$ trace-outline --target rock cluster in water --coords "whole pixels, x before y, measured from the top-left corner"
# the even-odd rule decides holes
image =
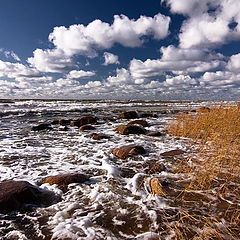
[[[25,181],[16,181],[11,180],[0,182],[0,212],[4,213],[17,210],[24,210],[26,206],[30,205],[33,206],[39,206],[43,204],[49,205],[53,200],[53,193],[46,192],[46,191]],[[121,124],[115,129],[116,133],[124,135],[135,134],[144,134],[153,137],[164,136],[164,133],[157,131],[153,132],[149,132],[144,128],[149,126],[148,121],[139,118],[155,117],[157,116],[150,113],[144,113],[140,115],[135,111],[128,111],[120,114],[118,119],[135,119],[125,125]],[[99,124],[97,118],[88,114],[76,120],[68,119],[54,120],[51,124],[47,123],[42,123],[31,128],[32,131],[45,131],[54,130],[53,125],[59,125],[64,126],[64,130],[68,130],[68,127],[77,127],[81,131],[95,130],[97,125]],[[88,180],[89,176],[79,173],[67,173],[54,176],[50,176],[44,179],[43,178],[43,183],[52,185],[54,184],[66,188],[69,184],[74,183],[82,184]],[[122,146],[113,149],[112,152],[115,156],[121,159],[126,159],[129,157],[147,153],[144,147],[134,144]],[[149,185],[153,194],[164,195],[160,181],[156,177],[150,180]],[[164,157],[171,157],[185,153],[181,150],[177,149],[159,154]],[[92,133],[88,136],[95,140],[108,139],[111,137],[102,133]],[[166,169],[164,165],[153,165],[154,166],[149,166],[148,172],[151,173],[156,172],[160,172]],[[105,121],[112,121],[109,118]]]

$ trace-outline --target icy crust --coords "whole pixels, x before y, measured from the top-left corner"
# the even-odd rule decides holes
[[[41,188],[54,192],[61,200],[46,208],[37,208],[34,213],[18,214],[34,226],[33,230],[26,231],[7,216],[0,216],[0,236],[4,234],[5,239],[29,239],[29,235],[34,239],[127,239],[158,239],[162,212],[167,209],[174,209],[171,205],[171,199],[167,200],[164,196],[152,195],[148,185],[150,178],[154,176],[175,181],[179,176],[168,171],[175,162],[160,156],[160,153],[178,148],[187,151],[184,140],[177,140],[167,135],[163,137],[154,137],[143,135],[119,135],[113,130],[120,124],[125,124],[129,121],[116,118],[119,113],[127,109],[133,109],[139,111],[152,111],[158,113],[164,110],[185,109],[197,105],[196,103],[184,103],[136,102],[132,103],[114,102],[89,102],[55,101],[48,102],[38,101],[22,101],[0,106],[1,112],[19,112],[13,117],[7,114],[0,122],[0,177],[1,181],[12,179],[17,180],[26,180],[33,184],[39,184]],[[54,118],[56,111],[58,118],[77,118],[82,114],[82,109],[87,109],[87,113],[91,113],[97,116],[107,116],[116,117],[114,122],[106,122],[100,118],[94,132],[107,134],[111,138],[98,141],[89,138],[90,132],[80,132],[78,128],[72,127],[67,131],[62,131],[61,126],[55,126],[53,131],[34,132],[29,130],[40,121],[44,122]],[[90,178],[85,184],[71,184],[65,192],[56,185],[41,184],[42,180],[46,177],[63,173],[72,173],[75,172],[89,174]],[[143,155],[122,160],[112,154],[113,148],[134,143],[143,146],[147,152]],[[162,131],[172,115],[159,113],[159,117],[146,119],[149,124],[148,131]],[[143,166],[156,161],[166,167],[161,173],[151,174]],[[27,115],[28,111],[35,112],[31,116]]]

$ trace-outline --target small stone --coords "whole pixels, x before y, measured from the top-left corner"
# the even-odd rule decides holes
[[[114,131],[115,131],[123,135],[136,134],[145,134],[146,132],[146,131],[143,127],[136,125],[121,125],[117,127]]]
[[[61,119],[60,121],[59,119],[59,125],[66,126],[70,125],[70,124],[72,120]]]
[[[97,124],[97,118],[89,115],[90,116],[84,116],[77,120],[73,121],[72,121],[70,125],[73,127],[75,126],[76,127],[80,127],[84,125],[91,124],[95,124],[93,125]]]
[[[166,157],[170,157],[180,155],[185,153],[186,152],[180,149],[175,149],[177,150],[173,150],[161,153],[160,155]]]
[[[145,135],[148,136],[152,136],[154,137],[157,136],[155,137],[160,136],[164,136],[165,134],[158,131],[152,131],[154,132],[149,132]]]
[[[135,119],[139,117],[136,111],[128,111],[121,113],[119,117],[119,118],[124,119]]]
[[[113,149],[113,152],[112,153],[116,156],[122,159],[125,159],[130,156],[135,155],[144,154],[146,153],[145,149],[141,146],[136,145],[134,144],[130,144],[132,145],[122,146],[123,147]]]
[[[108,139],[111,137],[103,134],[101,134],[93,133],[89,135],[89,137],[95,140]]]
[[[91,125],[84,125],[80,127],[79,130],[82,131],[95,130],[95,129],[96,128]]]
[[[30,129],[33,131],[37,131],[48,130],[52,130],[52,128],[50,124],[46,123],[43,123],[36,126],[34,126]]]
[[[50,176],[45,179],[44,182],[45,183],[49,183],[50,185],[57,184],[58,186],[62,186],[64,187],[72,183],[82,183],[88,180],[89,178],[89,176],[82,174],[74,173],[70,173],[72,174],[62,174],[54,176]]]
[[[133,121],[132,121],[127,124],[128,126],[131,125],[141,125],[143,127],[148,127],[149,125],[147,121],[143,120],[135,120]]]

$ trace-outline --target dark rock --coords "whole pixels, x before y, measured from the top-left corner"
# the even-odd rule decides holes
[[[95,140],[108,139],[111,137],[103,134],[101,134],[93,133],[89,135],[89,137]]]
[[[66,126],[70,125],[72,120],[68,119],[69,120],[64,119],[60,119],[62,120],[59,120],[59,125]]]
[[[185,153],[186,152],[180,149],[175,149],[177,150],[173,150],[161,153],[160,155],[166,157],[170,157],[180,155]]]
[[[50,123],[53,125],[58,125],[59,124],[59,120],[54,120]]]
[[[72,126],[80,127],[84,125],[91,124],[97,124],[97,118],[89,115],[90,116],[84,116],[77,120],[71,122],[71,126],[74,127]]]
[[[0,212],[4,213],[15,210],[20,210],[24,205],[25,204],[34,204],[38,201],[40,193],[41,193],[38,187],[34,186],[33,185],[26,181],[15,181],[11,180],[9,181],[5,181],[0,183]]]
[[[44,183],[49,183],[50,185],[57,184],[59,186],[63,186],[63,187],[68,185],[72,183],[82,183],[88,180],[89,178],[89,176],[82,174],[75,173],[71,173],[69,174],[60,174],[55,176],[51,176],[47,177],[44,181]]]
[[[123,135],[136,134],[145,134],[146,132],[146,130],[144,128],[137,125],[121,125],[117,127],[114,131],[115,131]]]
[[[46,123],[43,123],[36,126],[34,126],[30,129],[33,131],[37,131],[48,130],[52,130],[52,128],[50,124]]]
[[[124,119],[135,119],[139,117],[136,111],[128,111],[121,113],[119,117],[119,118]]]
[[[82,131],[95,130],[95,129],[96,128],[91,125],[84,125],[80,127],[79,130]]]
[[[149,132],[145,135],[150,136],[155,136],[153,137],[158,136],[165,136],[165,134],[158,131],[152,131],[154,132]]]
[[[155,114],[151,113],[142,113],[138,116],[141,118],[150,118],[151,117],[155,118],[159,117]]]
[[[103,120],[107,122],[114,122],[118,119],[111,117],[103,117]]]
[[[147,121],[143,120],[134,120],[130,122],[126,125],[141,125],[143,127],[148,127],[149,125]]]
[[[135,155],[144,154],[146,153],[145,149],[141,146],[136,145],[134,144],[130,144],[132,145],[122,146],[123,147],[113,149],[112,153],[116,156],[122,159],[126,159],[127,157]]]

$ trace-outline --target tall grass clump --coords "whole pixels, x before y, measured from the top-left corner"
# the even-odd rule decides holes
[[[180,137],[189,138],[193,143],[197,151],[192,153],[190,157],[182,161],[175,169],[178,172],[184,173],[190,180],[186,185],[182,195],[182,201],[186,203],[189,193],[204,192],[209,196],[209,199],[214,199],[215,205],[209,204],[209,212],[213,213],[215,218],[214,223],[209,221],[203,224],[203,226],[217,226],[217,221],[226,221],[227,232],[232,234],[233,239],[240,234],[240,157],[240,104],[223,104],[219,106],[213,106],[205,111],[199,112],[192,112],[181,114],[169,124],[168,129],[169,134]],[[210,238],[206,237],[206,231],[202,229],[202,235],[195,239],[222,239],[216,234],[220,234],[215,228],[215,235]],[[202,201],[196,196],[195,201]]]

